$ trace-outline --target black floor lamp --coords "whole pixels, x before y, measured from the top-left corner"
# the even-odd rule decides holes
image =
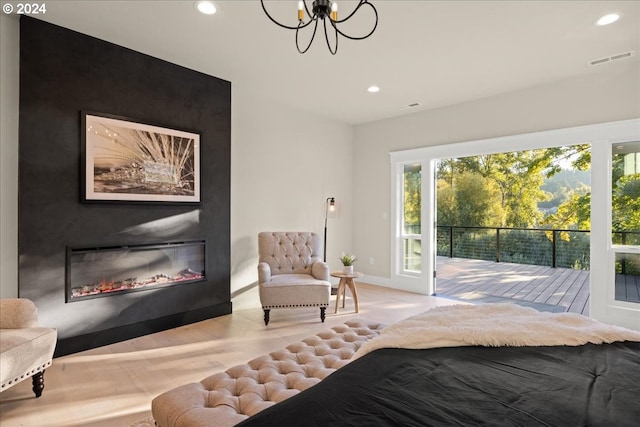
[[[333,212],[335,209],[335,197],[330,197],[326,199],[325,204],[325,209],[324,232],[324,242],[323,246],[324,252],[324,256],[323,261],[326,262],[327,242],[327,223],[328,215],[329,211]]]

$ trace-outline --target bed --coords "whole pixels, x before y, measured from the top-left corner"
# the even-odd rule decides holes
[[[362,345],[349,363],[310,388],[254,415],[237,425],[245,427],[264,426],[407,426],[454,425],[461,426],[484,425],[507,426],[640,426],[640,333],[609,325],[573,313],[545,313],[512,304],[484,304],[486,305],[441,307],[386,327],[380,334]]]

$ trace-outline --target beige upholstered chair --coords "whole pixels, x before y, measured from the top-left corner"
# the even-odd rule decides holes
[[[325,312],[330,300],[331,286],[329,281],[329,267],[321,259],[322,247],[322,241],[317,234],[309,232],[263,232],[258,235],[259,260],[258,269],[258,279],[260,299],[264,312],[265,325],[269,325],[270,309],[279,308],[319,307],[321,320],[325,321]]]
[[[4,391],[19,382],[30,377],[32,378],[33,390],[36,397],[40,397],[44,388],[44,370],[51,365],[57,339],[57,329],[42,327],[38,325],[37,309],[32,301],[22,298],[0,299],[0,391]]]

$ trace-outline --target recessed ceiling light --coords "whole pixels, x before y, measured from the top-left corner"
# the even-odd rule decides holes
[[[198,11],[204,14],[210,15],[215,14],[217,10],[215,5],[213,2],[209,1],[200,1],[196,3],[196,7]]]
[[[368,87],[367,91],[371,93],[375,93],[379,92],[380,88],[378,86],[374,85],[373,85],[369,87]]]
[[[596,25],[601,26],[603,26],[608,25],[617,21],[620,17],[620,15],[616,13],[612,13],[603,16],[597,20]]]

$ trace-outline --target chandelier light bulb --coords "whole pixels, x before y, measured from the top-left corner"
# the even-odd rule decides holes
[[[304,3],[303,1],[299,1],[298,4],[298,19],[299,21],[303,21],[304,19]]]
[[[336,1],[335,0],[332,4],[331,9],[331,18],[333,21],[337,21],[338,19],[338,6]]]

